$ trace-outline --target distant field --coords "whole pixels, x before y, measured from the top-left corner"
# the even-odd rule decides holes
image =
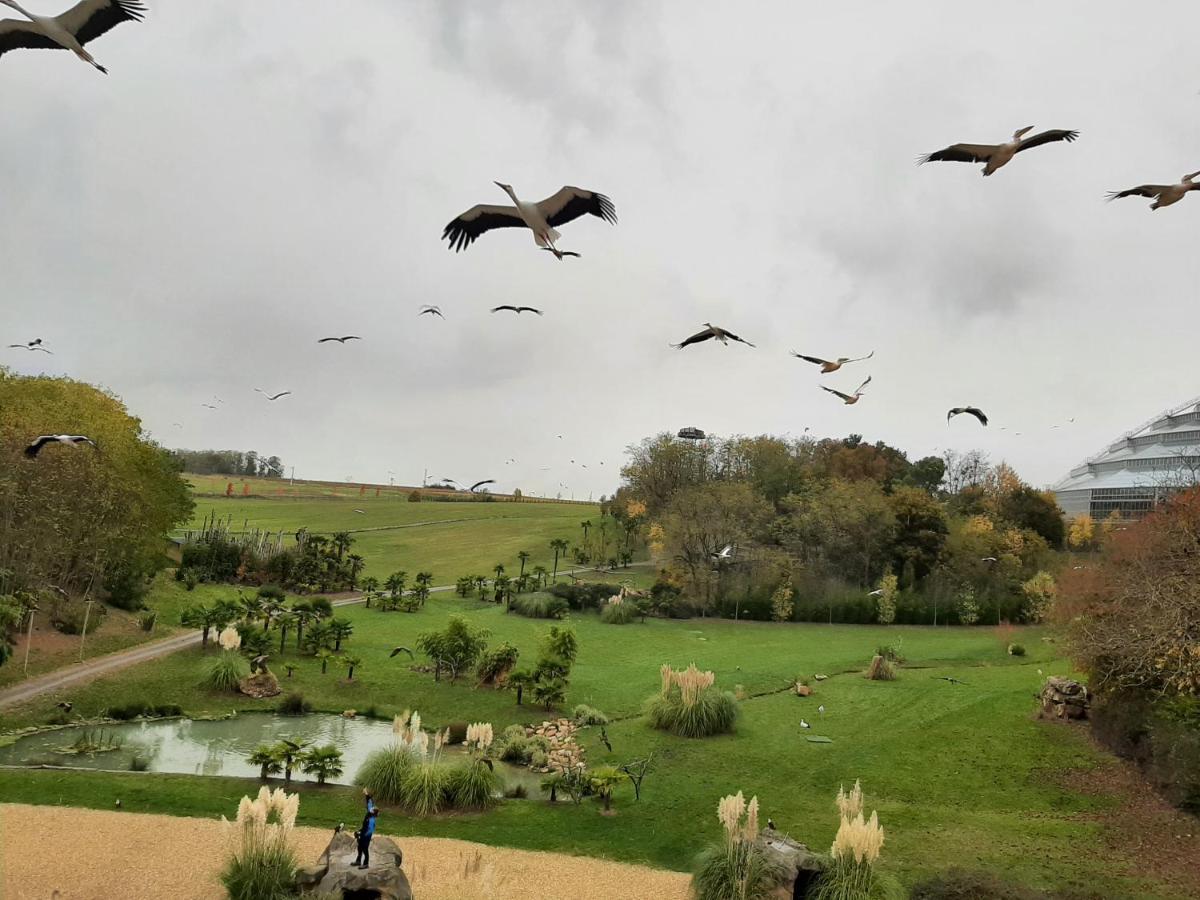
[[[489,502],[408,502],[404,494],[374,496],[373,489],[363,496],[272,499],[253,497],[197,496],[191,528],[196,529],[212,514],[229,521],[231,530],[259,529],[285,532],[285,542],[302,526],[314,533],[351,532],[355,540],[353,551],[365,557],[365,574],[383,578],[395,570],[434,572],[436,584],[451,584],[461,575],[489,573],[498,562],[515,571],[519,566],[516,554],[523,549],[532,554],[528,568],[541,564],[550,569],[554,558],[548,542],[560,536],[573,544],[581,540],[580,521],[599,519],[599,506],[584,504]]]
[[[474,502],[472,495],[464,491],[450,491],[401,485],[384,485],[354,482],[311,481],[235,476],[186,474],[185,478],[191,485],[196,496],[226,497],[231,485],[235,497],[245,496],[279,498],[339,499],[344,498],[406,502],[412,490],[420,490],[425,497],[436,497],[440,501]],[[546,502],[574,504],[579,502],[525,497],[524,502]],[[511,500],[510,495],[496,494],[496,500]]]

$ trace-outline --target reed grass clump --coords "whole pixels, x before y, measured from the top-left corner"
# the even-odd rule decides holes
[[[559,597],[548,594],[515,595],[511,601],[510,606],[511,610],[523,616],[532,618],[555,619],[563,618],[569,611],[570,607],[567,601]]]
[[[817,900],[902,900],[905,892],[894,879],[877,871],[876,865],[884,842],[884,831],[879,823],[877,813],[873,810],[869,818],[864,818],[862,786],[857,780],[849,793],[840,786],[836,801],[840,824],[830,851],[831,862],[822,875],[814,895]]]
[[[398,804],[403,801],[406,780],[413,767],[417,764],[417,733],[421,733],[419,714],[406,712],[394,718],[392,743],[370,754],[355,776],[355,784],[367,788],[380,803]]]
[[[608,624],[624,625],[635,621],[640,614],[634,604],[617,600],[605,604],[601,607],[600,616],[601,621]]]
[[[785,877],[783,867],[773,862],[759,839],[758,804],[756,795],[747,803],[741,791],[719,800],[718,817],[724,829],[722,840],[707,847],[698,855],[692,880],[692,889],[696,900],[765,900]]]
[[[250,674],[249,663],[235,650],[226,649],[221,652],[208,668],[202,685],[208,689],[225,692],[232,692],[237,691],[240,680]]]
[[[885,656],[876,654],[873,658],[868,669],[866,677],[870,680],[885,681],[889,681],[894,680],[896,676],[894,667]]]
[[[242,797],[234,824],[224,820],[229,829],[230,856],[220,877],[230,900],[284,900],[295,896],[295,873],[297,862],[292,835],[299,804],[299,794],[287,794],[281,789],[271,791],[263,787],[256,798]]]
[[[731,693],[716,689],[714,672],[698,670],[694,664],[681,671],[673,670],[667,663],[661,667],[662,686],[660,692],[647,700],[645,708],[646,714],[652,726],[685,737],[700,737],[733,732],[738,713],[737,701]]]

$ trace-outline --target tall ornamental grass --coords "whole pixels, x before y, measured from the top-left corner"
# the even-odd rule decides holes
[[[785,877],[784,869],[768,857],[764,846],[759,842],[758,803],[756,795],[747,803],[741,791],[721,799],[718,805],[718,818],[725,830],[722,840],[707,847],[697,857],[692,887],[696,900],[766,900]]]
[[[416,734],[420,733],[420,714],[407,712],[395,717],[393,723],[394,739],[390,744],[371,753],[360,768],[355,777],[355,784],[367,788],[379,802],[390,804],[400,804],[403,800],[406,780],[417,762]]]
[[[633,603],[625,602],[618,598],[607,603],[601,607],[600,616],[601,621],[605,623],[622,625],[631,623],[641,614]]]
[[[250,674],[249,665],[237,650],[222,650],[218,657],[212,662],[205,675],[203,686],[209,689],[224,692],[237,692],[240,680]]]
[[[715,688],[715,674],[710,671],[702,672],[693,665],[682,671],[675,671],[667,663],[661,667],[662,686],[660,692],[646,701],[646,713],[652,726],[685,737],[701,737],[733,731],[738,713],[736,699],[732,694]]]
[[[833,860],[822,875],[815,894],[816,900],[903,900],[904,892],[894,879],[877,871],[876,866],[884,840],[884,829],[879,825],[877,813],[873,810],[868,820],[863,815],[863,796],[860,784],[857,780],[849,793],[840,788],[836,799],[840,822],[830,853]]]
[[[234,824],[224,820],[229,829],[230,856],[220,877],[230,900],[282,900],[295,896],[294,878],[297,862],[292,836],[299,805],[299,795],[262,787],[255,799],[242,797]]]

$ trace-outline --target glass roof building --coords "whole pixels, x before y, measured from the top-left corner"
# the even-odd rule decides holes
[[[1139,518],[1149,512],[1171,492],[1200,483],[1200,397],[1164,413],[1119,438],[1102,451],[1073,469],[1067,476],[1052,487],[1059,505],[1069,519],[1085,513],[1097,521],[1108,518],[1115,512],[1122,519]]]

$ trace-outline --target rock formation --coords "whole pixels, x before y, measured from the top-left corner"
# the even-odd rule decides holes
[[[240,692],[255,699],[261,699],[281,694],[281,689],[277,677],[272,673],[268,671],[252,674],[243,678],[239,681],[238,686]]]
[[[302,895],[329,893],[337,896],[374,897],[380,900],[412,900],[413,895],[408,880],[401,867],[403,854],[393,838],[377,835],[372,839],[370,850],[371,866],[365,870],[352,866],[357,852],[356,841],[352,834],[342,831],[335,833],[326,850],[315,865],[301,868],[297,871],[297,883]]]
[[[1086,686],[1079,682],[1068,678],[1057,676],[1049,676],[1039,695],[1041,703],[1041,717],[1063,719],[1084,719],[1088,717],[1091,696]]]

